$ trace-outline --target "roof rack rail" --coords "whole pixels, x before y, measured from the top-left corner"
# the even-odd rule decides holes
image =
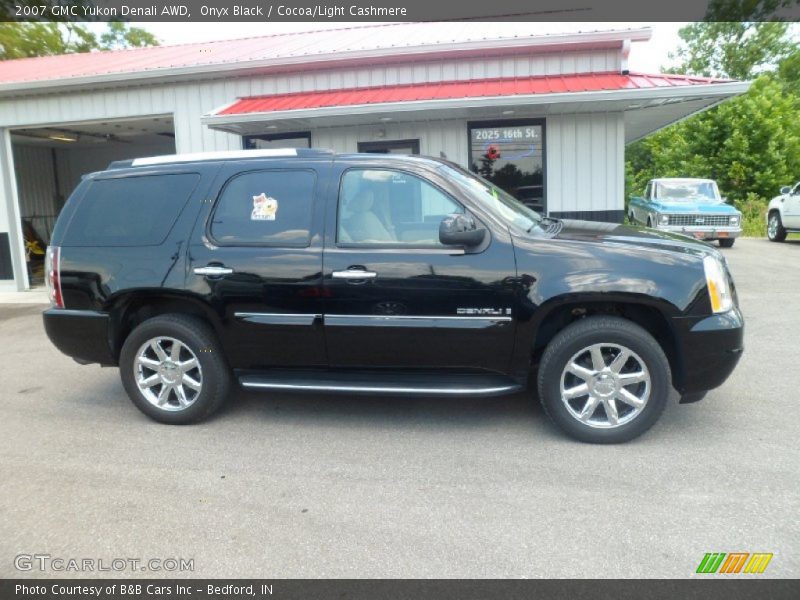
[[[179,163],[227,160],[264,158],[297,157],[310,157],[332,155],[333,151],[322,149],[271,148],[267,149],[260,149],[225,151],[216,151],[156,156],[114,161],[109,164],[108,170],[135,167]]]

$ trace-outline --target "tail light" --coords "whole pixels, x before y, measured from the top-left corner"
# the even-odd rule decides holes
[[[55,308],[64,308],[63,296],[62,294],[60,272],[60,248],[55,246],[49,246],[46,251],[45,264],[45,282],[48,290],[51,306]]]

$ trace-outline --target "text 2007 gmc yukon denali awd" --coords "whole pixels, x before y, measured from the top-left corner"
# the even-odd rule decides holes
[[[220,407],[234,383],[249,389],[459,397],[502,394],[524,389],[532,367],[538,367],[538,395],[549,417],[570,435],[589,442],[621,442],[643,433],[660,417],[673,386],[688,403],[723,383],[737,364],[743,348],[743,324],[730,274],[721,255],[708,245],[680,235],[633,227],[542,218],[491,184],[450,163],[428,158],[378,155],[340,155],[314,150],[259,150],[217,154],[158,157],[113,163],[107,170],[86,176],[67,202],[53,234],[46,271],[53,305],[43,316],[52,343],[79,362],[119,366],[124,387],[138,408],[157,421],[180,424],[202,420]]]

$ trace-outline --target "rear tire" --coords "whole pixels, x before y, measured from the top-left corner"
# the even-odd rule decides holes
[[[658,342],[642,327],[625,319],[609,316],[594,316],[572,323],[556,335],[546,348],[540,363],[538,378],[539,399],[550,419],[571,437],[587,443],[619,443],[631,440],[643,434],[657,421],[665,408],[671,387],[671,373],[668,361]]]
[[[731,238],[728,238],[724,239],[720,239],[718,240],[719,244],[720,247],[725,248],[730,248],[734,245],[735,239]]]
[[[769,216],[767,231],[769,240],[775,242],[783,242],[786,238],[787,232],[783,226],[779,211],[772,211]]]
[[[200,319],[178,314],[167,314],[148,319],[133,330],[122,347],[119,364],[123,386],[136,407],[151,418],[162,423],[182,425],[199,422],[217,411],[225,401],[230,388],[231,374],[213,330]]]

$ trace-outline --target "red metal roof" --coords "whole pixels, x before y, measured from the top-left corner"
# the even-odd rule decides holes
[[[219,116],[319,108],[326,107],[364,105],[385,103],[468,98],[605,91],[701,85],[730,82],[727,80],[668,74],[647,75],[635,73],[627,74],[610,72],[583,74],[513,78],[501,78],[355,88],[281,94],[243,98],[214,113]]]
[[[638,30],[570,31],[559,23],[504,23],[462,22],[436,23],[397,23],[335,28],[310,31],[285,33],[231,40],[52,56],[0,61],[0,85],[18,83],[63,80],[68,83],[70,79],[147,72],[157,74],[159,70],[209,67],[207,71],[214,71],[214,65],[228,65],[262,61],[305,58],[309,64],[319,58],[350,53],[402,54],[404,49],[428,47],[433,49],[440,44],[467,43],[532,37],[551,40],[557,45],[566,36],[591,36],[595,34],[608,34],[622,40]]]

